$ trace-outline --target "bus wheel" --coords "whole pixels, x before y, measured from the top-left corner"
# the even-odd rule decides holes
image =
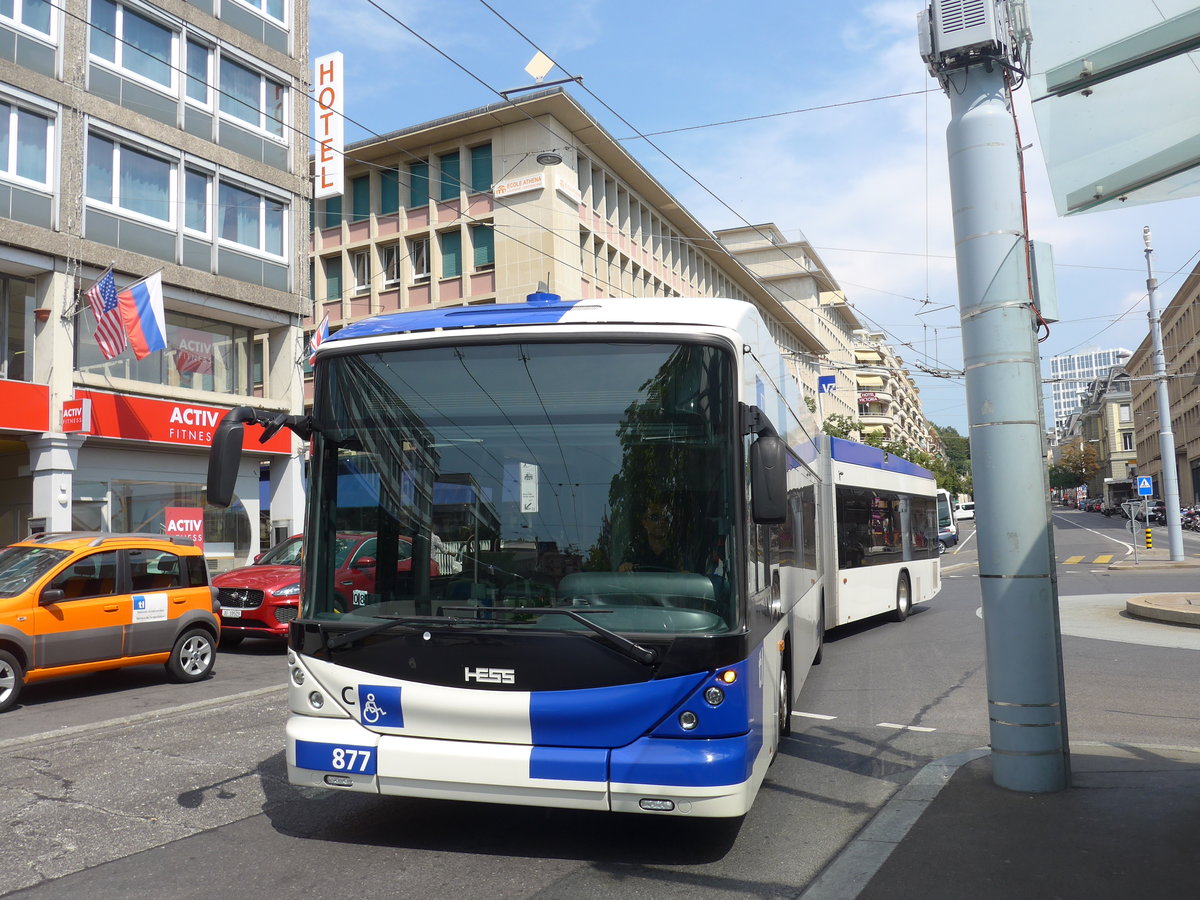
[[[823,657],[825,620],[823,597],[821,601],[822,607],[821,612],[818,619],[816,637],[817,645],[812,664],[817,665],[821,664]]]
[[[778,733],[780,741],[791,734],[791,710],[790,677],[786,664],[781,666],[779,692],[778,725]]]
[[[893,613],[893,619],[897,622],[904,622],[912,609],[911,585],[908,573],[903,571],[898,580],[895,609]]]

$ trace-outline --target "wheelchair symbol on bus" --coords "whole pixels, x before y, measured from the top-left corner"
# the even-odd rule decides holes
[[[363,707],[362,714],[363,721],[369,724],[375,724],[388,713],[377,704],[374,693],[368,693],[366,696],[366,701]]]

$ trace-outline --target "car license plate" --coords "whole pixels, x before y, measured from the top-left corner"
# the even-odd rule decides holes
[[[221,607],[221,616],[225,618],[240,618],[242,615],[242,610],[239,608],[235,608]]]

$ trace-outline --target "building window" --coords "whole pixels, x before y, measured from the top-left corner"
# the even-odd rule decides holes
[[[382,245],[382,268],[385,285],[393,285],[401,282],[401,255],[399,243]]]
[[[492,149],[490,144],[481,145],[470,149],[471,161],[471,171],[470,188],[473,193],[486,192],[491,189],[492,181]]]
[[[410,201],[409,206],[414,207],[426,206],[429,199],[429,167],[427,163],[421,162],[408,165],[410,192]]]
[[[441,248],[441,277],[446,278],[456,277],[462,275],[462,243],[460,230],[440,233],[439,237]]]
[[[342,260],[340,255],[328,257],[323,259],[326,283],[325,300],[336,300],[341,298],[342,290]]]
[[[174,206],[172,193],[174,165],[170,162],[120,143],[90,133],[88,138],[87,195],[91,200],[167,224],[173,223],[172,212]]]
[[[282,137],[285,123],[285,107],[287,87],[228,58],[222,57],[220,65],[220,85],[221,95],[219,107],[221,112],[240,121],[277,137]]]
[[[141,79],[169,89],[174,89],[175,57],[178,36],[176,32],[124,6],[108,0],[91,0],[91,55]]]
[[[189,168],[185,170],[184,187],[184,226],[189,230],[207,235],[209,231],[208,211],[211,203],[211,178],[204,173]]]
[[[470,226],[471,241],[473,248],[473,262],[476,270],[494,268],[494,230],[492,226],[480,224]]]
[[[82,371],[125,378],[147,383],[244,396],[249,395],[252,376],[254,336],[251,328],[177,312],[167,308],[165,312],[167,348],[163,350],[138,361],[129,347],[112,360],[105,360],[94,338],[95,323],[89,311],[76,317],[76,348],[77,368]]]
[[[187,73],[186,94],[187,98],[204,106],[209,106],[211,102],[211,69],[212,51],[208,47],[188,39],[187,46]]]
[[[380,192],[381,196],[380,209],[380,215],[389,215],[397,213],[400,205],[399,196],[399,171],[389,169],[380,170]]]
[[[0,0],[0,19],[4,19],[47,36],[52,35],[52,13],[55,6],[48,0]]]
[[[360,293],[369,291],[371,278],[370,250],[360,250],[352,253],[352,261],[355,286],[355,291]]]
[[[1131,407],[1129,403],[1123,403],[1119,405],[1118,420],[1123,423],[1130,422],[1132,421]]]
[[[342,215],[342,197],[339,195],[326,198],[323,202],[323,215],[321,228],[325,229],[340,226]]]
[[[1130,451],[1134,450],[1134,436],[1132,432],[1121,432],[1122,449],[1126,451]]]
[[[0,378],[16,381],[31,381],[33,377],[32,359],[34,311],[36,298],[34,282],[0,274]]]
[[[53,143],[52,118],[0,101],[0,173],[29,181],[44,187],[49,184],[50,159],[49,150]]]
[[[351,222],[363,221],[370,217],[370,177],[365,175],[351,180]]]
[[[285,0],[237,0],[237,2],[250,7],[263,14],[280,22],[285,22]]]
[[[451,200],[456,199],[460,196],[461,182],[460,156],[457,150],[455,152],[443,155],[438,158],[440,176],[438,200]]]
[[[429,255],[429,238],[415,238],[408,241],[409,256],[411,261],[413,280],[422,280],[430,278]]]
[[[221,183],[219,195],[220,238],[238,245],[279,257],[284,255],[284,213],[287,205],[282,201],[230,183]]]

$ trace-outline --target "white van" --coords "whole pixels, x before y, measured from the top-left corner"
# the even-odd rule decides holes
[[[955,512],[955,520],[972,520],[975,518],[974,505],[973,501],[969,501],[960,504]]]

